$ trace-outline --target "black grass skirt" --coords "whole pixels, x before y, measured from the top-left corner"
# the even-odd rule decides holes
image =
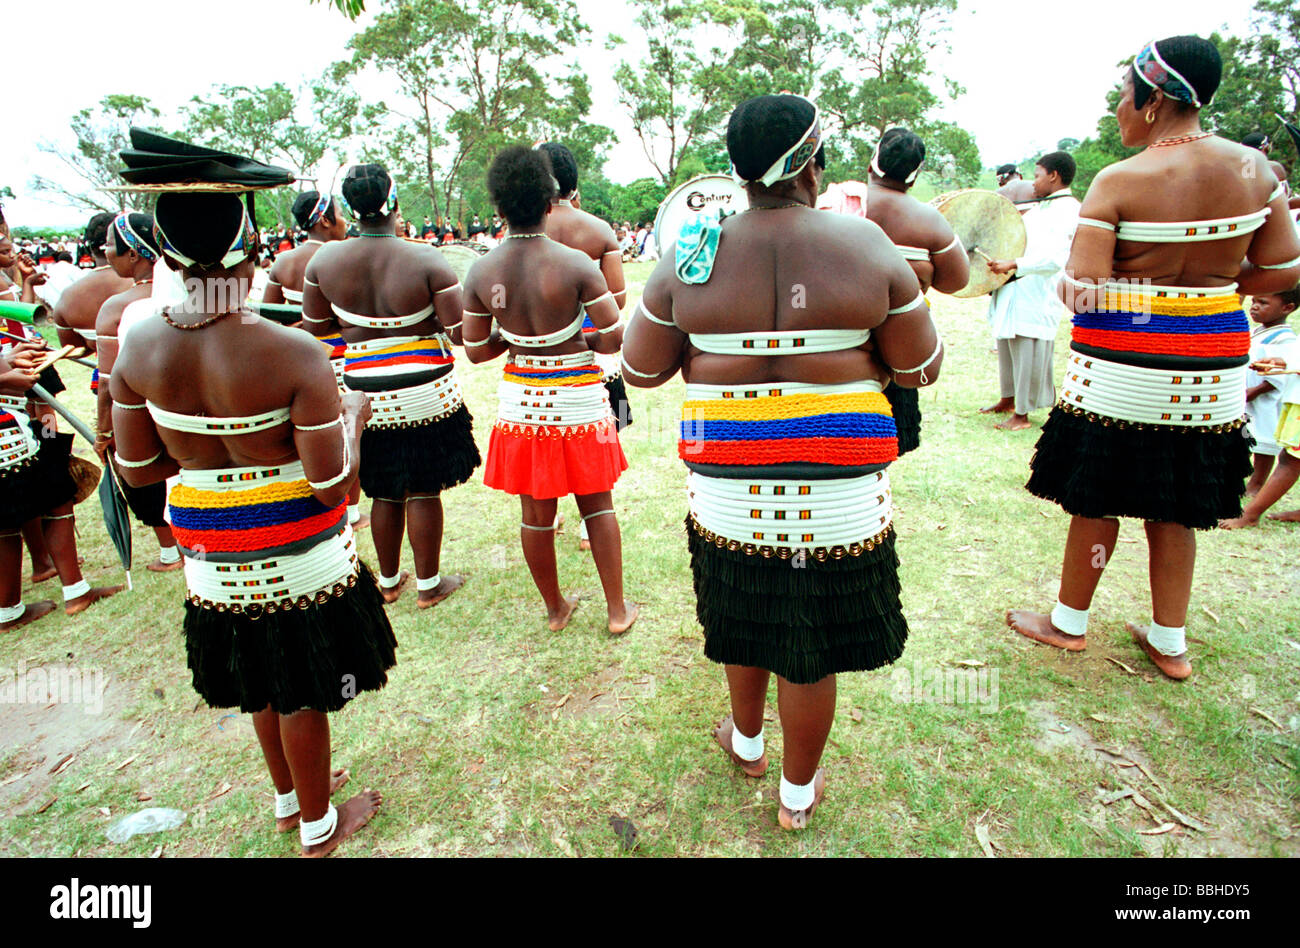
[[[606,380],[604,384],[609,395],[610,406],[616,420],[616,430],[621,431],[632,424],[633,420],[632,413],[624,381],[621,375]]]
[[[372,499],[402,500],[409,494],[437,494],[447,488],[465,483],[481,463],[481,456],[473,438],[472,417],[463,403],[456,411],[444,418],[421,425],[393,428],[367,428],[363,430],[360,446],[361,452],[360,481],[363,491]]]
[[[189,666],[195,690],[213,708],[236,707],[249,714],[269,707],[282,715],[305,709],[326,712],[338,711],[360,692],[378,690],[387,683],[387,670],[395,666],[396,641],[385,611],[383,599],[369,570],[362,564],[355,585],[322,603],[252,617],[186,603],[183,625]]]
[[[56,508],[73,500],[76,493],[76,484],[69,472],[69,463],[74,436],[69,433],[57,433],[50,437],[43,437],[41,424],[32,420],[30,427],[39,445],[38,454],[25,463],[16,467],[0,470],[0,530],[9,531],[20,528],[24,523],[49,513]]]
[[[36,383],[40,385],[51,395],[56,395],[66,390],[66,387],[58,373],[53,365],[46,367],[39,375]]]
[[[705,656],[718,663],[764,668],[796,684],[812,684],[831,674],[874,669],[895,662],[904,651],[908,630],[901,608],[897,558],[892,530],[875,548],[860,555],[819,561],[809,556],[799,568],[792,559],[769,558],[721,548],[698,533],[689,515],[686,523],[699,620],[705,632]]]
[[[919,447],[922,417],[919,405],[919,391],[915,389],[903,388],[891,382],[883,391],[890,404],[898,434],[898,451],[899,457]]]
[[[125,499],[134,517],[144,526],[153,528],[167,526],[165,515],[167,495],[167,486],[165,480],[139,488],[131,487],[121,482]]]
[[[1027,489],[1034,495],[1057,503],[1070,515],[1091,518],[1133,517],[1147,521],[1177,523],[1193,529],[1214,529],[1220,519],[1240,516],[1246,480],[1252,472],[1250,449],[1252,443],[1243,425],[1217,431],[1168,426],[1110,423],[1057,406],[1051,411],[1035,448]]]

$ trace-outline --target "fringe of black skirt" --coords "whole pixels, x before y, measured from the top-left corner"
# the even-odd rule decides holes
[[[473,418],[463,403],[457,410],[445,418],[422,425],[396,428],[367,428],[363,430],[360,447],[361,452],[360,481],[363,491],[371,498],[401,500],[409,494],[434,494],[466,482],[481,463],[481,457],[473,436]]]
[[[395,665],[396,640],[387,616],[382,597],[368,568],[362,563],[356,585],[322,603],[251,617],[185,603],[184,627],[188,660],[195,690],[213,708],[237,707],[248,714],[268,708],[284,715],[306,709],[324,712],[338,711],[359,693],[381,689],[387,682],[387,670]]]
[[[884,388],[884,393],[890,404],[898,435],[898,452],[900,457],[920,446],[922,414],[919,405],[919,391],[915,389],[903,388],[891,382]]]
[[[1218,432],[1173,426],[1133,426],[1095,420],[1057,407],[1049,414],[1033,456],[1027,489],[1037,496],[1057,503],[1070,515],[1091,518],[1131,517],[1154,522],[1170,522],[1196,529],[1214,529],[1221,519],[1240,516],[1246,480],[1252,472],[1250,453],[1252,442],[1244,427]]]
[[[8,531],[21,527],[25,523],[46,514],[75,498],[77,486],[69,471],[69,464],[73,441],[71,433],[57,433],[45,438],[41,424],[33,420],[29,425],[40,447],[37,455],[23,464],[0,472],[0,529]]]
[[[897,559],[892,531],[873,549],[858,556],[824,560],[767,558],[722,548],[698,534],[689,516],[686,522],[699,621],[705,630],[705,655],[714,662],[764,668],[796,684],[810,684],[832,674],[878,668],[896,661],[903,653],[908,630],[901,606]]]
[[[616,430],[621,431],[632,424],[633,418],[630,403],[628,399],[625,383],[621,375],[606,380],[604,384],[608,392],[611,409],[616,420]]]

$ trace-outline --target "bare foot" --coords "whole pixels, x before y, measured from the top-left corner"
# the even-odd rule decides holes
[[[585,538],[580,538],[578,545],[578,551],[591,551],[591,545],[589,539]]]
[[[1028,429],[1033,426],[1026,415],[1013,414],[1011,418],[994,426],[996,430],[1015,431]]]
[[[979,410],[980,414],[1002,414],[1011,412],[1014,406],[1014,400],[1004,398],[993,404]]]
[[[385,587],[381,585],[379,587],[384,600],[385,604],[390,604],[396,602],[400,597],[409,580],[410,576],[409,571],[401,570],[399,574],[397,585],[390,587]]]
[[[368,823],[378,811],[382,803],[382,796],[377,791],[365,790],[347,801],[337,808],[337,825],[333,834],[324,842],[304,848],[302,853],[304,857],[321,858],[330,854],[346,839]]]
[[[767,771],[769,764],[768,758],[765,751],[757,760],[751,761],[746,760],[735,753],[732,744],[732,737],[734,730],[734,721],[733,716],[729,714],[714,728],[713,735],[716,741],[746,776],[754,778],[762,777]]]
[[[182,570],[184,566],[183,558],[173,563],[164,563],[160,558],[156,558],[155,560],[147,565],[146,569],[151,572],[161,573]]]
[[[621,635],[629,630],[639,615],[639,606],[628,599],[623,601],[622,613],[617,619],[611,614],[608,627],[612,635]]]
[[[816,773],[814,781],[814,790],[815,794],[813,802],[808,808],[798,811],[790,811],[783,802],[779,805],[778,820],[781,827],[787,830],[802,830],[808,825],[808,821],[824,795],[825,783],[824,769],[819,768]]]
[[[371,526],[371,518],[369,513],[362,513],[359,520],[351,525],[354,532],[367,529]]]
[[[56,607],[54,602],[50,600],[43,600],[38,602],[27,604],[23,614],[17,619],[11,622],[0,623],[0,632],[7,632],[37,620],[53,612]]]
[[[349,772],[345,769],[338,769],[331,774],[330,791],[331,796],[344,786],[350,778]],[[286,832],[298,826],[300,822],[300,813],[296,813],[292,816],[275,820],[275,827],[277,832]]]
[[[1086,636],[1069,635],[1052,626],[1050,615],[1020,610],[1010,610],[1006,615],[1007,625],[1020,634],[1039,642],[1069,651],[1083,651],[1086,647]]]
[[[1173,656],[1164,655],[1148,643],[1148,628],[1131,623],[1126,623],[1126,627],[1135,641],[1164,675],[1174,680],[1184,680],[1192,674],[1192,668],[1186,657],[1186,652]]]
[[[1225,519],[1219,521],[1219,528],[1227,530],[1232,530],[1253,527],[1258,525],[1258,517],[1243,516],[1237,518]]]
[[[553,523],[553,535],[558,536],[564,532],[565,518],[563,513],[557,511],[555,519]]]
[[[125,588],[122,584],[108,587],[94,587],[85,594],[65,602],[65,613],[70,616],[83,612],[96,602],[109,597],[121,591]]]
[[[1268,519],[1276,521],[1294,523],[1300,522],[1300,510],[1296,510],[1275,514],[1269,514]]]
[[[450,596],[466,582],[465,577],[458,575],[450,575],[441,578],[439,585],[433,589],[419,592],[417,598],[417,606],[422,609],[432,607]]]
[[[551,631],[556,632],[563,630],[567,625],[579,603],[579,597],[575,595],[564,598],[564,606],[557,612],[548,611],[548,626]]]

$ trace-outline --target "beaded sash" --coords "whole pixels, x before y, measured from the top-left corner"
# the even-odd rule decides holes
[[[185,575],[190,602],[197,606],[235,612],[304,608],[314,602],[323,602],[355,584],[359,563],[351,529],[347,523],[346,503],[330,508],[316,500],[308,484],[300,461],[279,466],[181,471],[179,484],[169,493],[171,527],[185,558]]]
[[[517,355],[505,366],[503,379],[498,388],[499,413],[496,427],[515,434],[545,434],[561,436],[604,429],[614,424],[602,372],[591,351],[568,354],[543,356]]]
[[[366,428],[390,428],[423,425],[450,415],[463,404],[463,394],[456,375],[450,341],[443,334],[432,338],[408,337],[385,337],[347,344],[343,380],[346,389],[368,393],[373,413]]]
[[[0,474],[15,469],[27,463],[38,454],[39,446],[30,428],[29,418],[26,412],[26,400],[19,397],[0,395]]]

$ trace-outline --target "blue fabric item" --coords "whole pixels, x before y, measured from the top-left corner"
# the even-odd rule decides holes
[[[721,233],[721,219],[715,211],[696,215],[686,223],[679,234],[676,245],[675,273],[683,283],[696,285],[706,283],[710,277],[716,259]]]

